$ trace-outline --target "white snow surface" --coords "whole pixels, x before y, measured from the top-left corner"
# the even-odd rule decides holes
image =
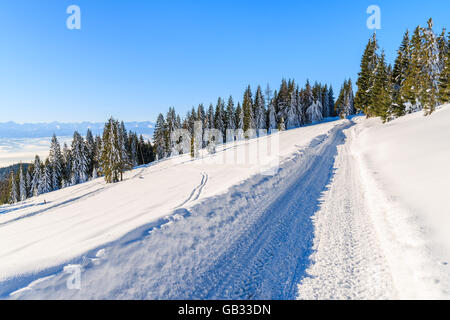
[[[86,263],[102,246],[106,246],[106,252],[122,249],[124,241],[129,244],[125,247],[130,256],[123,259],[121,265],[130,263],[131,256],[139,256],[140,261],[156,268],[153,272],[161,272],[160,268],[169,268],[169,272],[176,270],[173,264],[194,265],[204,262],[215,248],[207,240],[217,231],[227,238],[222,239],[221,246],[231,243],[232,237],[239,235],[246,226],[231,224],[235,216],[250,214],[246,207],[251,201],[260,206],[261,199],[277,197],[266,184],[260,194],[254,194],[255,185],[268,180],[269,185],[281,182],[280,172],[273,177],[260,174],[261,164],[222,164],[222,158],[245,157],[246,150],[254,148],[259,140],[255,139],[248,142],[240,142],[236,145],[226,145],[213,156],[204,156],[210,159],[192,160],[189,155],[177,157],[133,170],[125,175],[125,181],[117,184],[107,185],[100,179],[40,196],[15,205],[0,207],[0,296],[4,296],[29,285],[32,281],[59,272],[68,264]],[[283,168],[294,168],[290,162],[319,140],[329,137],[338,125],[346,125],[348,121],[336,121],[279,133],[281,135],[279,157]],[[164,294],[156,292],[138,293],[116,293],[124,278],[116,274],[117,278],[100,278],[115,288],[110,292],[100,292],[107,284],[103,284],[92,292],[85,287],[75,296],[104,298],[113,297],[145,297],[149,298],[178,297],[176,293]],[[199,237],[204,239],[200,243],[211,247],[205,252],[194,251],[179,261],[177,255],[181,254],[176,250],[187,250],[184,246],[194,246]],[[238,185],[247,182],[235,197],[237,212],[220,212],[231,208],[230,198],[237,189]],[[142,257],[142,251],[135,248],[135,242],[146,245],[141,249],[145,251],[152,247],[161,255],[146,254]],[[63,290],[52,298],[58,298],[77,293]],[[33,294],[34,290],[25,290],[25,294]],[[108,264],[118,262],[110,257]],[[228,230],[230,225],[236,226],[236,230]],[[83,279],[88,277],[87,272],[83,272]],[[148,234],[152,229],[157,235]],[[304,161],[298,161],[299,165],[305,165]]]
[[[422,112],[411,114],[386,124],[377,119],[354,118],[356,125],[345,131],[348,140],[345,145],[340,146],[335,165],[336,173],[322,199],[321,209],[314,216],[315,231],[314,252],[311,257],[313,263],[307,271],[308,275],[300,282],[298,299],[450,299],[450,209],[447,203],[450,192],[450,105],[444,105],[429,117],[424,117]]]
[[[450,239],[449,235],[450,212],[446,203],[450,185],[450,106],[446,105],[427,118],[417,112],[384,125],[377,119],[358,117],[280,132],[279,168],[270,174],[261,174],[262,164],[223,164],[221,159],[241,157],[265,137],[220,147],[215,155],[192,161],[189,156],[179,156],[128,172],[122,183],[107,185],[100,179],[38,197],[16,205],[0,207],[0,298],[19,299],[390,299],[450,299]],[[71,288],[76,270],[80,270],[79,289]]]

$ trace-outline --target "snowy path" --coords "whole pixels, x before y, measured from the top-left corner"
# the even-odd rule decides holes
[[[308,263],[307,258],[310,253],[313,231],[310,218],[317,209],[320,196],[329,181],[336,152],[336,146],[345,142],[341,126],[332,135],[313,148],[314,152],[307,150],[312,153],[307,166],[296,172],[282,185],[270,191],[277,196],[267,202],[265,207],[255,208],[253,214],[258,217],[247,229],[243,234],[234,240],[228,249],[201,274],[192,279],[192,288],[178,298],[213,299],[290,299],[295,298],[297,290],[297,284],[301,278]]]
[[[339,146],[339,152],[336,162],[336,173],[328,190],[323,197],[321,209],[314,217],[316,231],[314,247],[315,252],[312,256],[313,265],[308,271],[308,276],[302,282],[299,288],[299,299],[391,299],[396,297],[396,293],[391,275],[376,234],[366,203],[361,177],[357,163],[351,151],[352,136],[355,130],[355,126],[346,131],[350,137],[344,145]]]

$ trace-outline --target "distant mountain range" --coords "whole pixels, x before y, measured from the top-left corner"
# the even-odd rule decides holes
[[[77,131],[84,136],[89,128],[94,135],[102,134],[105,122],[99,123],[86,122],[76,123],[61,123],[57,122],[47,123],[30,123],[20,124],[13,122],[7,122],[5,123],[0,123],[0,138],[36,138],[49,137],[55,134],[58,136],[72,136],[75,131]],[[141,134],[144,135],[149,136],[153,135],[154,127],[154,123],[147,121],[143,122],[125,122],[125,126],[128,131],[136,132],[139,136]]]

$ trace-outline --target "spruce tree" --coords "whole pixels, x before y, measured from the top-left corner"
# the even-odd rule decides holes
[[[208,129],[213,129],[214,127],[214,107],[212,103],[210,103],[208,109],[207,114],[206,112],[206,117],[205,122],[206,124],[204,128],[205,130]]]
[[[124,165],[122,157],[121,159],[120,132],[119,125],[117,121],[112,118],[106,123],[103,134],[102,163],[102,168],[106,183],[116,183],[123,179]]]
[[[101,161],[102,143],[102,139],[101,137],[97,135],[95,138],[95,143],[93,160],[94,164],[93,165],[93,169],[95,169],[96,173],[96,177],[94,179],[102,175]]]
[[[322,110],[322,104],[319,98],[318,100],[313,101],[313,103],[308,107],[307,112],[309,122],[312,123],[318,122],[322,121],[323,117]]]
[[[244,111],[241,106],[240,103],[239,101],[236,110],[236,123],[237,135],[236,139],[238,140],[242,140],[244,137],[243,133],[244,123]]]
[[[329,101],[329,115],[332,117],[336,116],[335,109],[335,101],[334,94],[332,86],[331,85],[328,93]]]
[[[299,127],[300,125],[299,119],[297,111],[298,106],[297,97],[297,93],[294,89],[291,94],[289,105],[287,108],[286,117],[286,128],[289,129]]]
[[[129,159],[131,166],[132,167],[136,167],[138,164],[138,156],[137,152],[138,144],[138,139],[135,133],[131,134],[130,132],[130,136],[131,144],[130,142],[131,147]]]
[[[358,88],[355,99],[355,106],[357,110],[361,110],[367,114],[371,112],[369,110],[374,99],[372,92],[373,87],[375,78],[375,70],[377,65],[378,59],[377,53],[378,47],[377,38],[375,33],[369,41],[365,49],[361,62],[361,69],[358,75],[359,77],[356,84]]]
[[[93,172],[94,167],[96,162],[94,158],[95,158],[95,142],[94,137],[91,130],[89,128],[87,131],[85,143],[86,147],[87,161],[88,165],[88,169],[87,171],[88,177],[91,177]],[[52,164],[52,160],[50,160],[51,162]]]
[[[336,113],[339,117],[343,119],[351,115],[355,114],[356,110],[354,104],[354,99],[352,83],[351,79],[345,80],[342,86],[337,100],[335,104]],[[372,107],[367,110],[373,110]]]
[[[246,134],[250,129],[254,129],[255,127],[253,111],[253,106],[252,95],[250,86],[248,86],[244,94],[243,102],[242,107],[244,116],[243,123],[243,129]],[[246,136],[246,138],[250,138],[248,137]]]
[[[214,128],[218,130],[219,130],[223,137],[225,136],[225,119],[224,104],[223,99],[219,97],[218,100],[214,116]],[[193,132],[193,122],[192,125],[192,130],[191,135]]]
[[[81,135],[77,132],[75,132],[73,138],[71,152],[72,159],[71,170],[72,168],[71,175],[71,184],[74,185],[88,181],[88,160],[86,146],[84,140]]]
[[[329,93],[328,86],[326,85],[322,87],[322,114],[323,118],[327,118],[330,117],[330,109],[329,104],[330,100],[329,97]]]
[[[278,93],[276,102],[277,102],[276,108],[278,117],[280,118],[282,117],[286,121],[288,109],[290,97],[289,87],[290,85],[285,81],[287,80],[283,79]]]
[[[49,159],[46,159],[43,169],[41,177],[40,186],[40,194],[44,194],[52,191],[52,174],[51,165]]]
[[[52,168],[52,190],[57,190],[61,188],[61,182],[63,178],[63,156],[61,152],[60,145],[57,139],[55,133],[52,138],[50,149],[49,158],[50,164]]]
[[[255,96],[254,103],[254,113],[255,129],[259,130],[264,129],[266,129],[266,114],[264,97],[260,86],[258,86]]]
[[[174,142],[171,138],[175,130],[179,129],[179,127],[177,123],[177,119],[175,109],[171,107],[168,112],[166,116],[165,122],[166,124],[166,139],[168,139],[168,144],[167,149],[168,157],[171,154],[174,147]]]
[[[232,97],[230,96],[228,100],[226,112],[226,129],[234,130],[236,128],[235,115],[234,102]]]
[[[10,198],[9,200],[10,204],[15,204],[19,201],[17,189],[16,178],[14,172],[11,172],[10,179]]]
[[[31,183],[31,191],[33,196],[38,196],[40,193],[41,187],[40,189],[41,173],[42,175],[41,166],[41,162],[39,156],[36,156],[35,158]]]
[[[27,199],[28,195],[26,184],[26,178],[23,171],[23,166],[24,165],[20,164],[19,175],[19,191],[20,201],[24,201]]]
[[[29,198],[33,196],[32,191],[31,185],[32,185],[31,181],[32,166],[30,165],[26,171],[26,176],[25,180],[26,186],[26,198]]]
[[[163,159],[166,155],[166,138],[167,134],[165,121],[163,115],[159,114],[155,125],[155,129],[153,137],[154,145],[156,156],[158,160]]]
[[[405,114],[405,107],[402,100],[401,95],[401,90],[407,77],[408,72],[411,62],[411,57],[410,40],[409,31],[406,31],[403,40],[399,49],[397,53],[397,57],[395,61],[392,77],[392,81],[393,87],[392,86],[393,94],[392,99],[393,101],[390,113],[394,117],[399,117]]]
[[[419,25],[415,29],[410,42],[410,52],[411,58],[407,72],[406,77],[402,86],[400,90],[400,97],[402,105],[403,105],[404,113],[410,113],[422,109],[422,106],[420,102],[420,98],[423,84],[421,80],[421,64],[422,40],[422,30]]]
[[[422,104],[426,115],[433,113],[437,104],[438,97],[437,97],[439,85],[439,76],[441,71],[439,57],[440,55],[438,43],[436,35],[433,30],[433,22],[431,18],[427,21],[428,27],[423,30],[423,50],[421,55],[422,69],[422,84],[425,88],[422,92]]]
[[[272,99],[269,104],[268,111],[268,130],[271,131],[277,129],[277,117],[275,107],[275,101],[276,100]]]
[[[72,164],[72,153],[70,149],[67,145],[68,144],[64,143],[63,150],[63,163],[64,163],[62,172],[63,174],[61,181],[62,189],[71,185]]]
[[[202,122],[203,127],[205,127],[206,123],[205,118],[206,120],[206,115],[204,106],[202,105],[204,104],[199,104],[199,105],[197,109],[197,119]]]
[[[309,108],[314,102],[314,98],[311,85],[310,84],[308,79],[307,81],[303,92],[302,101],[301,100],[302,109],[301,111],[304,115],[303,119],[305,119],[303,124],[307,124],[310,120],[307,114],[307,111]]]
[[[373,93],[376,98],[373,103],[370,116],[380,116],[385,123],[390,117],[389,109],[391,104],[391,100],[390,79],[389,75],[388,68],[385,62],[385,55],[383,52],[378,63]]]
[[[124,170],[127,169],[131,169],[132,165],[129,155],[129,151],[131,154],[131,145],[129,144],[128,133],[126,129],[123,121],[121,121],[120,125],[118,128],[118,133],[119,153],[122,165]]]
[[[450,51],[447,47],[447,53],[444,60],[444,67],[441,73],[439,81],[439,103],[444,104],[450,102]],[[449,39],[450,37],[450,32],[449,34]]]

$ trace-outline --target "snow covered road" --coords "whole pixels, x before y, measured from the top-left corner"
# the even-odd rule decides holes
[[[315,214],[314,221],[316,231],[315,235],[314,252],[312,256],[313,265],[308,269],[308,277],[304,277],[299,288],[299,299],[388,299],[396,297],[396,293],[388,266],[379,243],[365,199],[364,190],[357,162],[351,150],[356,127],[352,127],[344,133],[350,136],[346,144],[339,146],[339,153],[336,160],[336,173],[327,191],[323,196],[321,209]]]

